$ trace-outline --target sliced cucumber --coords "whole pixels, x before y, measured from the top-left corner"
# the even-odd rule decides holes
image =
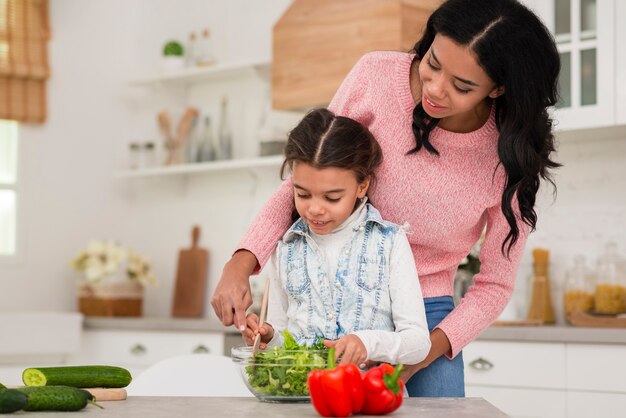
[[[23,371],[22,380],[26,386],[41,386],[62,385],[83,388],[92,388],[96,387],[111,388],[119,388],[128,386],[132,379],[131,375],[128,370],[119,367],[94,365],[96,366],[67,366],[61,367],[29,368]]]

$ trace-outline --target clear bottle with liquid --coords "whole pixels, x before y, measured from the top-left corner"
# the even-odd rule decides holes
[[[212,129],[210,116],[204,116],[204,122],[198,151],[196,161],[203,162],[212,161],[216,159],[216,148],[213,134]]]
[[[221,111],[219,124],[218,131],[218,139],[219,145],[218,154],[220,160],[226,160],[232,158],[232,134],[228,114],[228,98],[224,96],[221,102]]]
[[[572,268],[567,271],[565,283],[563,304],[566,317],[573,312],[589,312],[593,310],[594,297],[591,271],[587,268],[585,256],[581,255],[577,255],[574,259],[574,264]]]
[[[603,314],[617,314],[626,312],[626,290],[624,266],[624,260],[618,255],[616,243],[607,243],[604,254],[599,258],[597,266],[596,280],[594,300],[595,312]]]
[[[198,41],[198,45],[197,58],[195,64],[199,66],[205,66],[213,64],[215,61],[215,56],[214,54],[212,40],[210,36],[210,32],[208,28],[203,28],[200,39]]]

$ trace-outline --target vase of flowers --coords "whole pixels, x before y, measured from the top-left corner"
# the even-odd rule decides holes
[[[85,250],[80,251],[78,255],[71,261],[74,270],[81,273],[81,278],[77,281],[79,310],[86,316],[141,316],[143,301],[144,287],[157,284],[149,259],[140,255],[130,248],[125,248],[113,241],[91,241]]]

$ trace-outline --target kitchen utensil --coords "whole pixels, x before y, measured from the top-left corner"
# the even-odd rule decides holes
[[[182,152],[192,127],[192,121],[198,117],[198,111],[194,108],[191,107],[187,108],[178,125],[176,131],[176,135],[174,142],[173,152],[171,154],[170,164],[177,164],[182,163]]]
[[[268,276],[265,280],[264,291],[261,305],[261,309],[259,319],[259,327],[263,326],[266,318],[267,312],[269,293],[269,286],[270,280]],[[252,353],[255,355],[258,353],[261,339],[261,335],[257,334],[254,341]]]
[[[191,248],[180,250],[178,259],[177,272],[172,313],[173,317],[202,317],[204,313],[204,309],[207,283],[208,261],[208,251],[198,246],[200,235],[200,226],[194,226],[192,230],[192,244]]]
[[[164,139],[164,145],[167,152],[165,163],[169,164],[173,157],[172,153],[174,149],[174,140],[172,132],[172,128],[171,117],[167,111],[162,111],[158,113],[157,118],[160,131]]]
[[[551,299],[549,278],[548,271],[549,251],[541,248],[536,248],[533,250],[534,268],[534,272],[532,284],[532,295],[527,319],[532,320],[541,320],[545,323],[555,323],[554,311]]]
[[[108,401],[125,400],[127,397],[127,391],[123,388],[88,388],[84,390],[88,390],[95,398],[96,402],[103,401]]]

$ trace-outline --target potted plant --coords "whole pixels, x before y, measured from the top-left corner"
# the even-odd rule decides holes
[[[163,69],[166,71],[174,71],[182,69],[185,66],[184,49],[181,43],[175,40],[170,40],[164,45],[163,50]]]
[[[87,316],[141,316],[144,286],[156,285],[156,279],[153,272],[150,260],[138,254],[131,248],[125,248],[113,241],[91,241],[85,250],[81,251],[71,262],[75,271],[82,273],[78,283],[78,299],[80,311]]]

